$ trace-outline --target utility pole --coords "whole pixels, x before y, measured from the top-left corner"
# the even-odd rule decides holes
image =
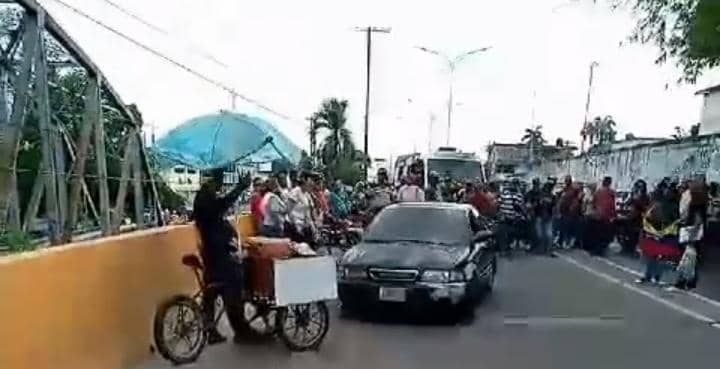
[[[318,164],[316,162],[316,124],[317,116],[314,114],[306,119],[310,122],[309,132],[310,150],[310,155],[311,161],[314,165]]]
[[[383,33],[389,33],[392,29],[388,27],[375,27],[369,26],[367,27],[359,27],[355,28],[355,31],[366,33],[366,95],[365,107],[364,128],[364,152],[366,160],[369,160],[369,115],[370,93],[370,80],[371,75],[370,71],[371,65],[371,54],[372,34],[376,32]],[[367,180],[369,163],[367,161],[364,165],[364,174],[365,180]]]
[[[431,112],[429,116],[428,133],[427,152],[429,156],[432,152],[432,135],[433,125],[436,119],[436,118],[435,114]]]
[[[592,61],[589,68],[589,78],[587,94],[585,108],[583,124],[583,129],[585,129],[587,125],[588,121],[589,109],[590,106],[592,89],[594,76],[594,69],[600,64],[596,61]],[[581,152],[584,152],[584,147],[585,142],[584,138],[581,142]]]
[[[231,103],[231,110],[234,111],[236,110],[236,103],[238,95],[234,90],[230,90],[229,93],[230,93]]]

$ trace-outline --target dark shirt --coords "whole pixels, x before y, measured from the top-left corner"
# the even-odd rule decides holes
[[[550,191],[546,191],[540,190],[538,194],[537,202],[536,202],[533,210],[536,217],[539,217],[545,219],[551,218],[553,214],[553,210],[555,205],[555,199],[553,195]]]
[[[233,271],[229,270],[237,259],[238,244],[237,242],[238,236],[235,228],[226,217],[227,212],[247,186],[239,186],[224,196],[220,196],[207,186],[201,187],[194,200],[193,215],[202,243],[201,256],[206,267],[206,272],[212,280],[223,280]]]

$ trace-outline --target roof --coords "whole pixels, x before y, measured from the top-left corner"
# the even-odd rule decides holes
[[[489,145],[489,146],[508,147],[527,147],[527,144],[523,143],[498,143],[494,142]]]
[[[697,95],[703,95],[712,93],[720,91],[720,84],[718,84],[706,88],[704,89],[699,90],[694,94]]]

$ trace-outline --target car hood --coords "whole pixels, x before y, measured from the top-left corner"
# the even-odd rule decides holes
[[[469,253],[469,247],[428,244],[422,244],[411,242],[394,242],[392,243],[362,243],[347,251],[343,257],[342,264],[347,265],[392,268],[437,269],[450,269],[465,259]]]

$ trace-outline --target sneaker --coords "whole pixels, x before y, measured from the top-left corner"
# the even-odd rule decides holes
[[[639,284],[643,284],[651,282],[650,280],[644,277],[638,279],[637,280],[636,278],[635,283]]]

